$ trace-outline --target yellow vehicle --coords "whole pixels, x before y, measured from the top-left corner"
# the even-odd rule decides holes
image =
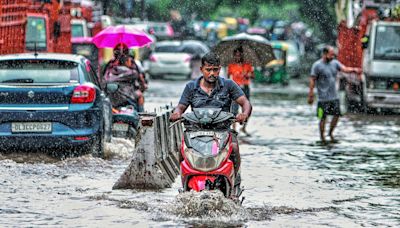
[[[223,17],[223,21],[226,25],[227,27],[227,35],[230,36],[235,34],[237,30],[238,25],[237,20],[236,18],[230,17],[225,17],[224,19]]]
[[[220,39],[221,39],[227,36],[228,34],[228,27],[225,23],[219,22],[218,22],[212,21],[214,22],[209,22],[207,26],[206,27],[207,34],[209,34],[213,32],[216,32],[217,34],[217,38]]]
[[[273,50],[276,59],[271,61],[265,65],[261,72],[257,72],[255,76],[255,82],[262,83],[280,83],[283,85],[287,85],[289,82],[289,77],[287,71],[287,54],[289,47],[287,44],[280,42],[273,42],[271,43]]]

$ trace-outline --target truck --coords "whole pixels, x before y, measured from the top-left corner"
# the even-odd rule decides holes
[[[0,54],[6,54],[30,52],[46,52],[71,53],[71,28],[70,24],[71,18],[70,12],[63,7],[65,1],[49,0],[0,0]]]
[[[354,75],[346,75],[344,84],[346,105],[348,111],[363,112],[373,111],[400,110],[400,92],[399,88],[400,82],[400,18],[398,12],[400,8],[400,1],[386,0],[365,0],[363,1],[347,1],[346,8],[348,11],[346,20],[342,20],[339,24],[338,29],[338,60],[346,66],[362,68],[362,73],[361,77]]]
[[[71,20],[71,35],[72,53],[82,55],[89,59],[93,67],[99,74],[100,70],[100,66],[104,63],[104,59],[107,55],[107,54],[111,55],[112,50],[100,49],[95,46],[92,41],[92,36],[94,36],[98,33],[109,24],[103,23],[103,20],[112,20],[108,15],[102,15],[103,9],[101,3],[96,3],[90,0],[72,0],[71,4],[66,5],[67,9],[71,12],[72,19]]]

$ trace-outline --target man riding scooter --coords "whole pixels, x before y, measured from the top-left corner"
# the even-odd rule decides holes
[[[236,116],[236,121],[243,124],[249,117],[251,115],[252,107],[249,101],[246,97],[241,88],[232,80],[219,77],[219,73],[221,68],[219,56],[211,52],[202,57],[200,69],[203,75],[195,80],[191,81],[186,85],[178,105],[175,109],[170,118],[171,121],[176,121],[180,119],[182,115],[190,105],[192,108],[219,108],[226,112],[230,112],[231,103],[234,101],[238,103],[242,108],[242,112]],[[232,152],[229,159],[234,162],[234,166],[235,176],[240,176],[240,159],[239,148],[236,133],[232,133]],[[234,185],[240,185],[240,178],[235,178],[235,182]]]

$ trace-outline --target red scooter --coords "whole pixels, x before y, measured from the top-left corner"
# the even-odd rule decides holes
[[[233,114],[213,108],[204,108],[198,109],[194,108],[192,112],[184,114],[182,121],[185,127],[184,136],[182,141],[180,169],[183,187],[183,191],[221,190],[225,197],[239,201],[239,197],[243,191],[240,186],[240,175],[235,176],[234,167],[234,163],[229,159],[232,152],[232,134],[230,127],[235,118]]]

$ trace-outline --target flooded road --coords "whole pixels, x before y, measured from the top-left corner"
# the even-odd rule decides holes
[[[339,143],[323,146],[318,143],[318,121],[315,115],[315,108],[306,104],[306,87],[291,86],[287,89],[252,89],[258,93],[252,99],[254,110],[248,128],[251,136],[241,136],[242,172],[245,200],[241,208],[215,193],[205,193],[215,203],[205,207],[199,203],[203,196],[190,193],[178,196],[179,177],[172,187],[159,192],[127,190],[112,190],[113,185],[129,164],[133,144],[124,140],[114,140],[107,148],[107,160],[86,156],[58,161],[47,156],[36,154],[0,154],[0,226],[79,226],[83,227],[128,226],[183,226],[204,224],[212,226],[229,225],[257,227],[264,226],[300,227],[321,226],[352,227],[367,226],[389,226],[398,227],[400,223],[400,127],[400,119],[396,116],[373,116],[347,115],[340,120],[336,133]],[[152,111],[159,106],[177,102],[185,83],[181,81],[152,81],[146,99],[146,110]]]

